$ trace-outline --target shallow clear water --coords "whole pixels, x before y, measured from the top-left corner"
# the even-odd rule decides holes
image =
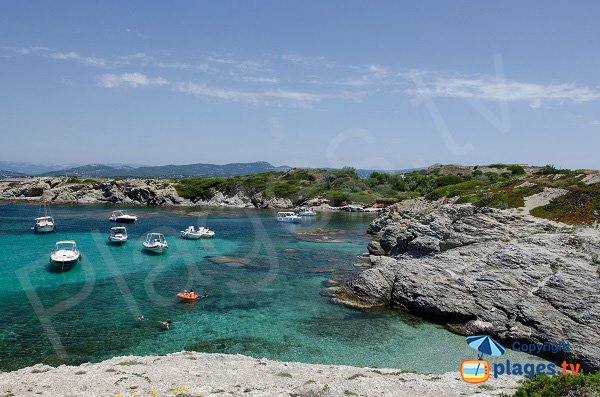
[[[30,229],[38,210],[35,205],[0,204],[0,319],[0,370],[10,370],[42,362],[53,365],[97,361],[119,355],[165,354],[186,349],[206,352],[235,353],[282,360],[315,363],[386,367],[435,373],[456,370],[463,359],[475,359],[476,353],[467,346],[463,337],[452,334],[441,327],[387,310],[357,310],[333,304],[322,293],[325,281],[335,275],[356,272],[357,255],[365,251],[366,241],[363,234],[373,215],[340,213],[328,214],[296,225],[276,223],[271,211],[207,209],[197,210],[134,208],[140,219],[136,224],[128,225],[129,241],[122,246],[107,245],[111,206],[73,206],[51,207],[57,226],[56,232],[37,236]],[[62,239],[75,239],[83,256],[82,261],[67,272],[50,272],[48,258],[55,242]],[[318,227],[345,230],[335,243],[306,242],[297,238],[296,232]],[[144,254],[140,244],[149,231],[163,232],[168,238],[169,252],[161,256]],[[189,225],[207,225],[218,234],[210,240],[182,240],[178,232]],[[206,300],[183,304],[174,296],[178,291],[191,288],[210,294]],[[503,358],[518,361],[539,359],[509,350]],[[213,263],[207,257],[220,255],[241,258],[229,263]],[[167,331],[159,322],[168,319],[175,325]],[[141,313],[146,321],[136,320]]]

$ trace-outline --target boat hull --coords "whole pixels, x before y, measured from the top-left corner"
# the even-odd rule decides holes
[[[109,236],[108,239],[111,244],[122,244],[126,242],[127,240],[127,238],[119,238],[111,236]]]
[[[187,239],[191,239],[193,240],[198,239],[202,236],[200,234],[184,232],[181,232],[181,237]]]
[[[143,247],[145,251],[157,254],[161,254],[169,248],[161,245],[148,245],[144,244]]]
[[[299,218],[294,218],[286,217],[284,218],[277,218],[278,223],[279,222],[290,223],[298,223],[302,220]]]
[[[70,256],[66,256],[51,254],[50,257],[50,271],[55,272],[62,272],[70,270],[73,267],[80,261],[81,257],[80,252],[75,255]]]
[[[137,218],[122,217],[118,217],[116,218],[110,218],[111,223],[112,222],[130,224],[135,223],[137,220]]]
[[[35,227],[34,225],[34,231],[37,233],[49,233],[54,231],[55,227],[54,225],[46,225],[40,226],[36,225]]]

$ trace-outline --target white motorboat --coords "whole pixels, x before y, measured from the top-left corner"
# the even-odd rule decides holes
[[[41,216],[41,207],[39,211],[38,216],[35,220],[34,231],[38,233],[48,233],[54,231],[55,225],[54,220],[52,216],[48,214],[49,210],[46,204],[43,204],[43,216]]]
[[[199,227],[199,229],[198,229],[201,234],[201,238],[210,238],[214,237],[215,233],[212,229],[211,231],[208,227]]]
[[[120,223],[133,223],[137,221],[138,217],[134,215],[130,214],[128,214],[124,211],[119,210],[117,211],[113,211],[109,219],[110,221]]]
[[[298,212],[298,216],[305,217],[315,216],[318,214],[311,208],[307,208],[309,209],[303,208]]]
[[[162,254],[164,250],[168,249],[168,244],[163,234],[157,233],[148,233],[146,239],[142,244],[145,250],[156,253]]]
[[[115,227],[111,228],[110,233],[108,237],[109,242],[111,243],[118,244],[122,244],[127,241],[128,237],[126,228],[121,226],[122,227]]]
[[[301,217],[300,217],[294,212],[279,212],[278,211],[276,220],[279,222],[295,223],[299,223],[301,221]]]
[[[56,242],[55,248],[50,255],[50,260],[51,264],[58,265],[70,265],[75,263],[80,259],[81,255],[78,249],[77,250],[76,242],[72,240],[67,240],[63,241]]]
[[[180,232],[181,236],[182,237],[188,239],[199,239],[203,233],[199,230],[195,230],[194,226],[190,226],[184,230]]]

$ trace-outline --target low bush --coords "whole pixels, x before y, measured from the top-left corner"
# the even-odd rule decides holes
[[[527,380],[518,388],[512,397],[596,397],[600,396],[600,373],[594,374],[562,375],[555,376],[537,375],[531,380]]]
[[[341,206],[347,204],[350,200],[349,196],[346,193],[338,191],[335,191],[331,193],[331,205],[334,206]]]
[[[509,208],[507,194],[504,192],[490,192],[485,194],[480,198],[472,204],[478,207],[485,207],[504,208]]]
[[[540,170],[536,172],[536,174],[543,175],[564,174],[569,174],[575,172],[568,169],[558,169],[553,165],[547,165]]]
[[[189,178],[180,180],[178,184],[175,187],[179,196],[189,199],[194,199],[199,198],[205,200],[211,199],[213,194],[211,191],[212,188],[217,188],[225,183],[226,179],[224,178]]]

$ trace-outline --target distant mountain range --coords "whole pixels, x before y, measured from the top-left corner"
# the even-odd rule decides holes
[[[123,166],[118,167],[100,164],[94,165],[87,165],[48,172],[41,175],[49,176],[103,177],[164,178],[208,177],[224,177],[254,174],[272,171],[288,171],[291,167],[283,166],[277,167],[267,162],[255,162],[253,163],[232,163],[223,165],[207,164],[202,164],[151,166],[143,166],[139,167]]]
[[[50,172],[64,170],[82,166],[82,164],[66,163],[42,163],[32,162],[10,161],[0,161],[0,170],[14,173],[20,175],[26,175],[30,176],[37,175],[42,175]],[[142,167],[142,164],[107,163],[107,166],[119,168],[120,167]]]
[[[232,163],[223,165],[196,163],[198,164],[178,165],[150,166],[145,165],[116,163],[108,164],[93,164],[83,165],[16,162],[0,161],[0,178],[23,176],[68,176],[90,178],[98,177],[115,178],[123,177],[144,178],[175,178],[198,177],[225,177],[254,174],[273,171],[286,171],[292,168],[288,166],[274,166],[268,162]],[[392,170],[378,170],[356,169],[360,177],[365,178],[375,171],[391,173],[406,173],[419,169]]]

